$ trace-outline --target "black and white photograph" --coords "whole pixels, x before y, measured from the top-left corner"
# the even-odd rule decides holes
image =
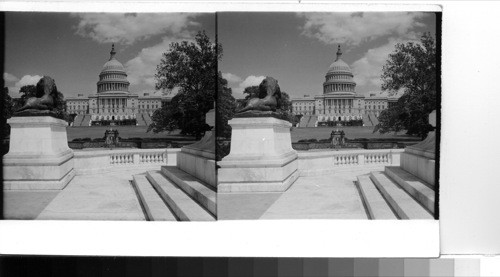
[[[390,12],[223,12],[218,14],[218,41],[224,51],[218,68],[220,82],[217,101],[219,117],[217,128],[218,220],[253,219],[310,219],[433,220],[438,219],[438,160],[440,100],[440,12]]]
[[[218,58],[215,39],[215,13],[168,13],[95,13],[5,12],[5,54],[2,116],[3,204],[3,219],[23,220],[195,221],[216,221],[215,128],[215,111],[216,71]]]

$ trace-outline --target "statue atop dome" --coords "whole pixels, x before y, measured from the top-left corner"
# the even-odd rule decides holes
[[[341,47],[339,43],[338,48],[336,55],[336,60],[334,61],[338,61],[342,55]]]
[[[116,52],[114,46],[114,42],[112,45],[112,48],[110,52],[110,56],[109,60],[111,60],[115,58],[115,56]]]

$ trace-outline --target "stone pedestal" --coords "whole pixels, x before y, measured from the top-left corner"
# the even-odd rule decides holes
[[[182,147],[180,152],[177,155],[177,167],[203,181],[214,188],[216,188],[216,178],[215,155],[215,131],[207,131],[201,140],[194,144]]]
[[[218,193],[259,192],[282,192],[286,190],[295,182],[298,177],[298,167],[297,152],[292,149],[290,131],[291,123],[286,121],[270,117],[254,117],[250,118],[235,118],[229,121],[232,128],[232,133],[230,154],[224,158],[218,164],[220,167],[218,171]]]
[[[425,140],[415,145],[411,146],[405,148],[405,152],[401,154],[401,168],[416,176],[433,186],[435,185],[435,152],[436,146],[435,131],[429,133]],[[429,124],[435,127],[436,125],[436,113],[434,110],[429,116]]]
[[[418,177],[433,186],[434,186],[435,182],[435,132],[430,132],[425,140],[415,145],[407,147],[401,155],[400,167]]]
[[[182,147],[180,152],[177,155],[177,167],[180,169],[201,180],[215,189],[216,187],[216,180],[215,149],[216,139],[214,131],[207,131],[201,140],[193,144]],[[211,109],[206,115],[206,119],[205,122],[210,126],[215,126],[215,109]]]
[[[68,146],[66,128],[68,124],[63,120],[47,116],[38,116],[28,117],[13,117],[7,121],[11,128],[9,152],[3,158],[3,185],[5,190],[32,190],[55,189],[63,189],[75,175],[73,167],[73,152]]]

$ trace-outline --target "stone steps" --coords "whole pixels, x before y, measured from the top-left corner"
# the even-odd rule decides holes
[[[409,194],[414,198],[424,207],[434,215],[435,203],[435,192],[431,185],[427,184],[422,180],[401,168],[392,166],[387,166],[385,169],[385,174],[393,180]]]
[[[363,122],[364,126],[373,126],[373,125],[369,118],[367,114],[363,114]]]
[[[310,119],[310,116],[308,115],[303,115],[303,116],[300,121],[299,126],[300,127],[307,127]]]
[[[211,221],[215,220],[215,215],[205,208],[206,203],[200,203],[195,201],[196,197],[192,197],[188,194],[195,189],[184,191],[181,187],[177,185],[175,181],[168,178],[159,171],[148,171],[146,177],[169,207],[180,221]],[[182,180],[186,177],[178,172],[175,172],[169,175],[176,178],[173,178]],[[215,207],[215,193],[214,191],[213,204]],[[192,185],[193,181],[188,183],[184,185]],[[204,199],[201,196],[200,199]]]
[[[370,179],[368,175],[358,176],[357,185],[359,189],[369,217],[371,219],[398,219],[387,202],[385,200],[378,190],[375,185]]]
[[[421,205],[417,201],[395,182],[394,182],[385,174],[381,172],[370,172],[370,178],[382,195],[387,202],[395,212],[397,216],[401,219],[434,219],[433,215]]]
[[[174,166],[162,166],[161,172],[171,180],[179,187],[191,197],[194,199],[206,209],[215,215],[217,210],[216,203],[216,193],[212,188],[205,184],[200,180],[180,169]]]
[[[153,187],[144,174],[133,175],[133,184],[135,187],[139,198],[148,221],[176,221],[177,219],[157,192]]]

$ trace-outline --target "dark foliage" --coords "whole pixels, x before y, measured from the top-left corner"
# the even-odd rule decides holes
[[[374,130],[383,133],[394,131],[397,132],[405,129],[409,135],[418,135],[424,137],[432,128],[428,123],[428,116],[432,111],[437,109],[437,80],[438,76],[437,67],[436,44],[434,39],[429,33],[425,33],[421,38],[420,43],[409,42],[405,44],[397,44],[394,52],[390,55],[383,69],[383,73],[381,77],[383,82],[382,89],[389,91],[396,91],[403,90],[404,94],[398,101],[397,104],[382,112],[379,118],[379,123]]]
[[[153,122],[148,128],[148,131],[159,132],[180,129],[182,134],[193,135],[200,139],[202,134],[211,128],[205,122],[205,114],[214,107],[214,101],[216,85],[217,67],[217,63],[222,54],[222,48],[218,45],[212,43],[204,31],[198,33],[195,38],[195,42],[191,42],[185,41],[172,43],[169,50],[164,54],[160,63],[157,67],[156,78],[156,88],[170,93],[174,88],[178,88],[178,93],[174,96],[170,105],[167,105],[155,111],[152,118]]]

